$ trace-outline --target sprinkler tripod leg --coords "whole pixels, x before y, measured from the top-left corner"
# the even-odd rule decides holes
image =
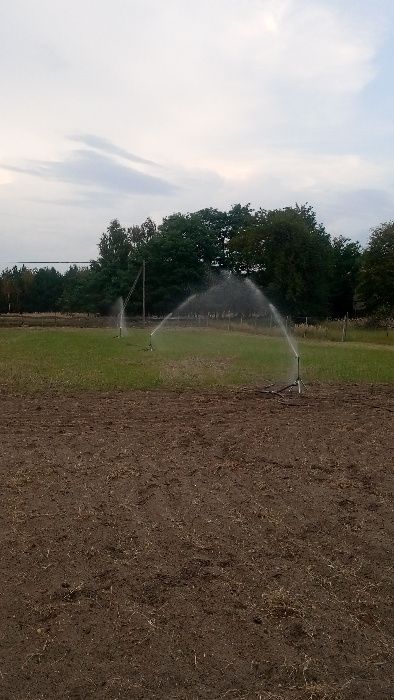
[[[280,391],[283,391],[290,390],[294,387],[298,387],[298,393],[301,394],[301,386],[305,387],[306,389],[305,385],[300,376],[300,358],[298,354],[297,357],[297,376],[295,380],[290,384],[280,389]]]

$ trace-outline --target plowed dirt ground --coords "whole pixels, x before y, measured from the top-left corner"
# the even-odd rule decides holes
[[[0,394],[1,426],[1,478],[0,697],[4,700],[248,699],[293,700],[388,700],[394,696],[392,653],[392,467],[394,459],[394,392],[392,387],[347,387],[315,388],[303,395],[283,398],[248,390],[192,393],[130,392],[32,396]]]

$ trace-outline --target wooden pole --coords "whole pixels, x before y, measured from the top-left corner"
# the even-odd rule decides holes
[[[345,342],[346,340],[347,329],[348,321],[348,314],[347,312],[343,320],[342,333],[342,342]]]

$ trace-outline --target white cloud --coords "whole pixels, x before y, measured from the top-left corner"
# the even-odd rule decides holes
[[[329,90],[335,93],[346,91],[359,91],[373,76],[372,62],[376,41],[373,31],[354,32],[354,26],[349,26],[338,11],[332,10],[329,4],[320,2],[309,3],[296,0],[271,1],[254,3],[253,11],[239,21],[231,22],[223,43],[228,47],[236,47],[247,62],[252,60],[263,81],[280,79],[286,83],[296,82],[298,87],[310,86],[314,90]]]
[[[378,103],[368,108],[361,98],[380,70],[379,49],[390,37],[391,4],[378,0],[373,7],[361,0],[235,0],[200,0],[199,4],[181,0],[67,0],[13,0],[3,1],[0,19],[0,89],[3,96],[0,137],[0,162],[26,170],[26,161],[45,163],[39,180],[21,172],[0,170],[0,215],[10,251],[14,244],[26,246],[26,220],[37,247],[54,227],[60,234],[57,244],[95,249],[93,242],[112,216],[128,217],[125,223],[202,206],[229,206],[235,201],[248,201],[268,207],[290,204],[297,198],[320,206],[330,220],[330,206],[335,209],[335,193],[368,190],[392,193],[393,165],[391,155],[374,153],[374,133]],[[148,175],[145,184],[150,193],[139,196],[131,186],[131,170]],[[70,134],[91,151],[87,172],[86,154],[77,164]],[[364,224],[352,209],[355,200],[348,199],[350,228],[355,236]],[[177,194],[161,188],[149,177],[178,186]]]

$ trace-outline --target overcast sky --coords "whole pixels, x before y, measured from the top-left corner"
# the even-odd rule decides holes
[[[98,239],[112,218],[119,218],[124,226],[142,222],[148,215],[157,221],[175,211],[191,211],[207,206],[226,208],[238,202],[269,208],[309,202],[330,233],[366,242],[370,227],[394,218],[394,95],[392,74],[394,63],[394,1],[381,0],[0,0],[0,264],[17,260],[87,260],[96,256]]]

